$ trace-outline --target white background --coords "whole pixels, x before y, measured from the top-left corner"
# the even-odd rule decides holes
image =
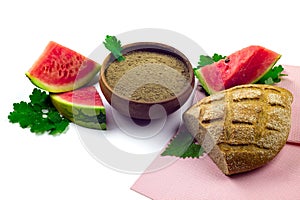
[[[299,47],[300,41],[299,21],[300,17],[297,1],[264,1],[260,0],[244,1],[216,1],[212,0],[198,1],[155,0],[143,1],[116,0],[112,1],[65,1],[59,0],[44,1],[0,1],[0,29],[1,75],[0,164],[0,199],[90,199],[147,199],[141,195],[130,190],[131,186],[139,176],[117,172],[104,166],[91,157],[89,153],[84,149],[75,130],[72,126],[66,134],[58,137],[46,136],[36,136],[28,131],[21,129],[18,125],[8,123],[7,116],[12,109],[13,102],[18,102],[27,98],[33,87],[24,74],[30,67],[40,54],[50,39],[88,56],[103,40],[107,34],[114,35],[134,29],[145,28],[161,28],[173,30],[185,35],[198,43],[209,54],[217,52],[225,55],[252,44],[261,45],[282,54],[279,64],[300,65]]]

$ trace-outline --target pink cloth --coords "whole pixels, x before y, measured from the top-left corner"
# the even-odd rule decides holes
[[[298,143],[300,144],[300,97],[300,67],[292,66],[284,66],[285,70],[285,73],[289,75],[288,76],[284,77],[282,81],[278,84],[278,86],[285,88],[292,92],[294,99],[292,105],[292,119],[291,130],[288,138],[288,142],[291,143]],[[300,193],[299,195],[299,200],[300,198]]]
[[[157,171],[143,174],[136,182],[131,189],[155,200],[198,200],[207,199],[212,200],[227,199],[234,200],[247,199],[251,200],[270,199],[274,200],[279,199],[300,199],[300,133],[299,129],[300,109],[300,74],[300,67],[289,66],[285,66],[285,72],[289,75],[278,85],[290,90],[294,96],[294,101],[292,105],[292,124],[291,131],[288,142],[278,155],[269,163],[263,167],[250,172],[228,177],[221,172],[208,156],[198,159],[179,159],[175,162],[167,167]],[[153,165],[169,157],[158,157],[152,164]],[[196,94],[195,98],[201,98],[201,94]]]

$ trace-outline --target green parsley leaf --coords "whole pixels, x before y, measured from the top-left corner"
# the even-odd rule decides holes
[[[34,123],[30,125],[30,131],[37,134],[44,134],[42,133],[50,131],[55,128],[55,125],[53,123],[49,122],[50,121],[46,118],[39,118],[41,119],[36,119]]]
[[[287,76],[287,74],[282,74],[282,73],[284,69],[282,66],[283,65],[278,65],[280,66],[275,66],[268,71],[263,77],[256,82],[256,83],[261,84],[267,84],[271,85],[275,83],[277,83],[281,81],[281,76]]]
[[[204,55],[200,55],[198,64],[198,68],[208,65],[214,63],[214,60],[209,56]]]
[[[115,36],[111,36],[107,35],[105,41],[103,43],[106,48],[110,51],[119,62],[125,60],[125,58],[122,54],[122,52],[123,48],[122,50],[120,39],[119,41]]]
[[[215,53],[214,54],[212,57],[205,55],[200,55],[198,64],[198,68],[211,64],[225,58],[227,56],[223,56],[219,54]]]
[[[181,158],[198,158],[202,156],[204,152],[203,148],[198,144],[195,141],[193,136],[186,131],[180,131],[177,136],[173,139],[165,150],[161,155],[164,156],[175,156]]]
[[[32,93],[29,97],[31,101],[32,104],[34,105],[38,105],[45,106],[43,105],[48,102],[47,101],[48,96],[46,92],[44,91],[42,91],[36,88],[35,87]]]
[[[59,113],[55,111],[53,111],[53,110],[49,112],[48,115],[48,119],[54,123],[58,123],[62,121],[63,120]]]
[[[183,158],[198,158],[202,156],[204,152],[204,149],[200,146],[202,145],[197,144],[194,140],[193,142],[188,148],[185,153],[180,157]]]
[[[60,122],[56,123],[55,124],[55,129],[52,129],[49,134],[50,135],[54,135],[52,136],[58,135],[65,131],[69,124],[69,121],[66,119],[62,119]]]
[[[225,57],[227,56],[223,56],[219,54],[215,53],[214,54],[212,57],[212,58],[214,62],[218,62],[219,60],[227,58]]]
[[[58,135],[64,132],[70,122],[59,114],[59,113],[52,104],[50,100],[49,94],[36,88],[32,92],[32,93],[29,97],[31,101],[27,102],[22,101],[18,103],[13,103],[13,111],[8,116],[9,121],[12,123],[18,123],[23,128],[30,128],[30,131],[39,135],[47,132],[51,135]]]

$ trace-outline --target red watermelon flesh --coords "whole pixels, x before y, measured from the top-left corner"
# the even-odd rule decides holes
[[[66,92],[59,94],[55,94],[58,96],[62,99],[66,101],[71,102],[74,104],[90,106],[103,106],[103,103],[101,98],[98,92],[94,86],[89,86],[87,87],[86,87],[72,91]]]
[[[281,56],[281,55],[275,52],[260,46],[249,46],[238,51],[215,63],[202,67],[196,71],[196,75],[200,81],[205,90],[210,94],[219,91],[230,88],[237,85],[248,84],[253,83],[257,81],[270,69],[271,69]]]
[[[32,82],[32,83],[41,88],[50,92],[64,92],[73,90],[78,88],[84,85],[90,81],[96,74],[100,68],[99,64],[72,50],[57,43],[50,41],[46,47],[44,51],[39,58],[28,71],[26,75]]]

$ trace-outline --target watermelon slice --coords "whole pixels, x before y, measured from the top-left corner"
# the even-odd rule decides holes
[[[26,74],[33,84],[40,88],[50,92],[64,92],[73,90],[83,86],[89,82],[97,73],[100,69],[100,65],[97,63],[70,49],[54,42],[50,41],[46,47],[44,51],[39,58],[33,65]]]
[[[200,68],[195,70],[195,74],[198,79],[205,90],[210,94],[239,85],[254,83],[258,81],[262,76],[272,68],[281,56],[281,55],[277,53],[260,46],[249,46],[238,51],[217,62]]]
[[[105,108],[99,94],[94,86],[89,86],[85,87],[79,89],[67,92],[61,93],[51,93],[50,98],[53,104],[58,111],[65,117],[76,124],[86,127],[90,128],[106,130],[106,115]]]

